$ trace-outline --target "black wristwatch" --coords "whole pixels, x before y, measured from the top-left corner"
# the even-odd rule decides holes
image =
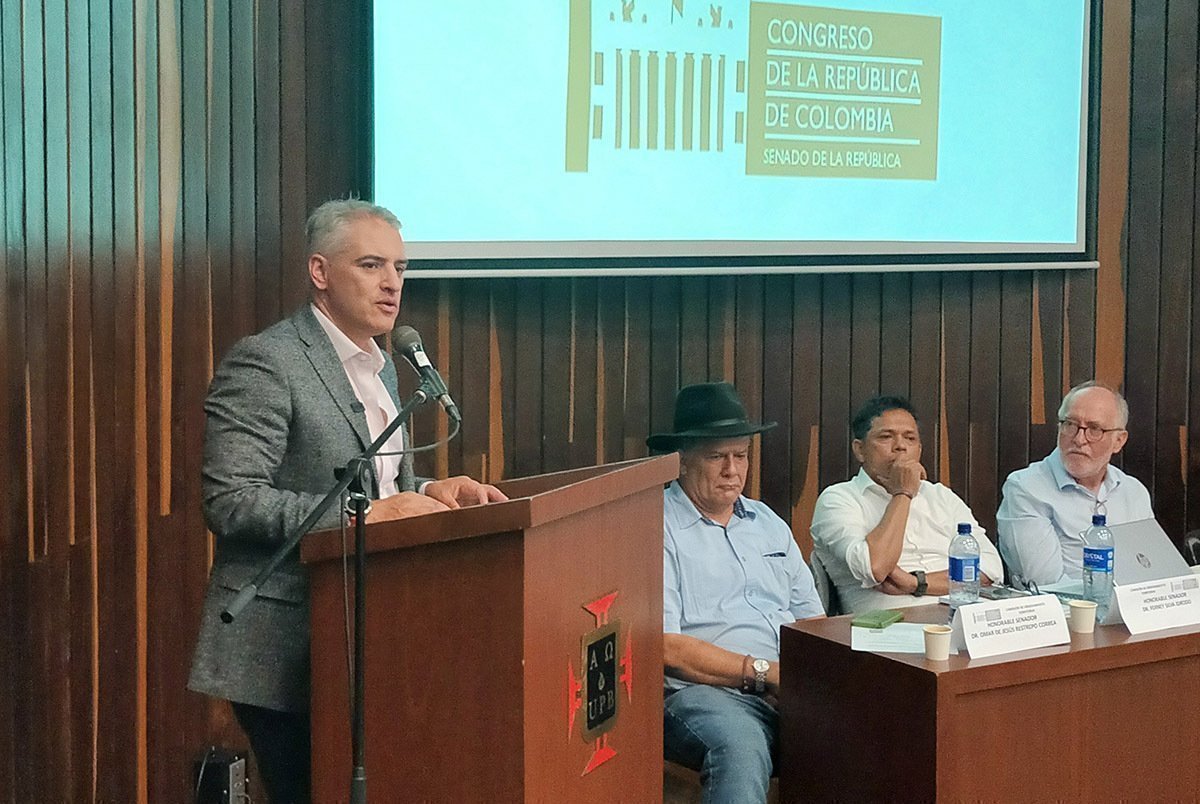
[[[916,577],[917,585],[912,595],[918,597],[925,596],[928,586],[925,571],[918,570],[911,573]]]

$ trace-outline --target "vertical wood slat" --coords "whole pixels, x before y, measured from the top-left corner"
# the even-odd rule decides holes
[[[1134,4],[1133,9],[1132,96],[1129,164],[1130,175],[1137,178],[1131,183],[1129,195],[1126,291],[1128,353],[1144,356],[1158,355],[1159,349],[1160,270],[1162,257],[1164,121],[1163,83],[1165,79],[1166,33],[1165,2]],[[1125,391],[1130,407],[1129,439],[1123,451],[1127,465],[1146,467],[1141,478],[1154,496],[1154,453],[1157,431],[1157,367],[1151,358],[1129,361],[1125,374]]]
[[[1188,422],[1188,383],[1178,380],[1188,376],[1190,340],[1179,335],[1192,329],[1191,307],[1195,202],[1197,127],[1197,51],[1200,16],[1195,3],[1171,3],[1167,6],[1164,86],[1163,162],[1171,167],[1163,173],[1162,198],[1178,199],[1173,203],[1163,203],[1159,239],[1161,243],[1159,281],[1159,321],[1156,385],[1156,430],[1154,446],[1153,490],[1159,498],[1186,501],[1186,440],[1180,441],[1180,431]],[[1182,534],[1186,529],[1186,505],[1158,506],[1157,517],[1167,533]]]
[[[941,477],[941,448],[939,423],[943,414],[940,407],[941,393],[942,304],[941,299],[942,277],[931,273],[919,273],[912,276],[911,301],[911,365],[910,398],[920,417],[923,448],[922,460],[930,479],[935,480]]]
[[[998,505],[997,457],[998,399],[1000,386],[1001,320],[1000,274],[995,272],[972,274],[970,321],[970,362],[965,387],[957,384],[957,391],[968,393],[969,401],[969,424],[963,433],[968,443],[968,484],[956,489],[971,507],[977,519],[994,541],[995,537],[994,513]]]

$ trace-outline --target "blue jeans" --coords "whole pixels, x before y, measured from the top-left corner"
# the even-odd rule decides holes
[[[777,743],[778,715],[776,710],[760,698],[706,685],[693,685],[669,694],[664,701],[664,752],[665,758],[700,772],[704,804],[765,802]]]

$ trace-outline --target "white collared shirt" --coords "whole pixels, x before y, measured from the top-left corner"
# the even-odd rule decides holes
[[[814,546],[837,588],[843,609],[854,612],[880,608],[893,608],[930,603],[930,598],[888,594],[878,589],[879,581],[873,577],[867,534],[879,524],[892,496],[861,469],[853,479],[827,487],[817,499],[811,530]],[[996,583],[1003,579],[1002,563],[998,552],[964,501],[944,485],[922,481],[918,493],[911,502],[898,565],[904,571],[942,572],[948,570],[948,546],[956,534],[958,523],[969,522],[980,547],[980,570]]]
[[[362,350],[314,305],[310,305],[317,320],[330,339],[357,399],[364,406],[368,428],[372,441],[378,437],[398,412],[394,401],[381,380],[380,373],[385,364],[383,353],[372,338],[369,352]],[[374,464],[381,499],[398,493],[397,481],[402,455],[377,455]],[[404,427],[399,427],[383,447],[380,452],[398,452],[404,449]]]

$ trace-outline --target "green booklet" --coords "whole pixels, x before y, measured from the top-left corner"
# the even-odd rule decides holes
[[[876,629],[881,629],[904,619],[904,613],[900,610],[870,610],[858,614],[851,622],[852,626]]]

